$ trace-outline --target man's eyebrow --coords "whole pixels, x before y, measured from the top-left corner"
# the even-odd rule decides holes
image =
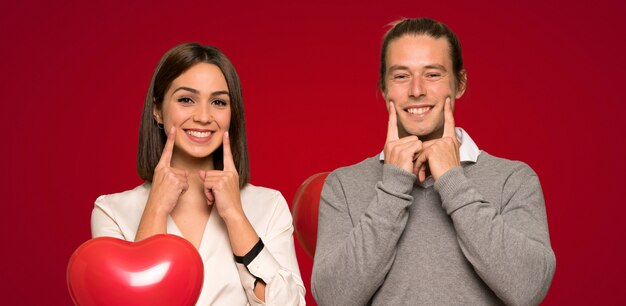
[[[430,64],[425,66],[424,65],[424,69],[436,69],[446,71],[448,70],[443,65],[439,64]],[[409,67],[400,65],[394,65],[390,67],[389,67],[388,71],[391,72],[391,71],[400,70],[410,70]]]
[[[408,70],[410,69],[406,66],[397,65],[393,65],[389,67],[388,71],[401,70]]]
[[[430,64],[432,65],[427,65],[423,68],[428,69],[437,69],[445,71],[447,71],[447,68],[446,70],[445,66],[438,64]]]

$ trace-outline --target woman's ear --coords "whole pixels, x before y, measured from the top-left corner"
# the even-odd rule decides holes
[[[154,99],[153,102],[153,116],[156,121],[160,124],[163,124],[162,113],[162,111],[158,109],[157,105],[154,103]]]

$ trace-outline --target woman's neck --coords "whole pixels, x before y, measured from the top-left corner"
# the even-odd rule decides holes
[[[204,195],[204,184],[202,179],[200,178],[199,171],[207,171],[216,169],[215,168],[212,154],[204,158],[198,158],[182,153],[175,148],[171,160],[170,167],[181,170],[186,170],[188,174],[187,181],[189,185],[187,192],[180,197],[179,203],[175,209],[177,212],[182,208],[184,212],[189,209],[196,209],[193,207],[200,207],[204,208],[206,205],[206,199]]]
[[[179,152],[178,153],[175,147],[172,157],[170,166],[177,169],[182,170],[186,170],[190,176],[194,175],[197,176],[200,171],[207,171],[215,169],[213,155],[208,156],[203,158],[198,158]]]

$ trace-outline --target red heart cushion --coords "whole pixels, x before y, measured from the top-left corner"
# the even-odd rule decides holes
[[[139,242],[130,242],[114,238],[106,237],[95,238],[84,243],[74,252],[68,264],[67,277],[68,287],[74,303],[81,306],[94,305],[194,305],[198,298],[202,287],[204,272],[202,260],[195,248],[186,240],[178,236],[162,234],[150,237]]]
[[[301,244],[303,248],[310,257],[313,257],[315,253],[317,234],[318,222],[318,212],[321,192],[326,178],[330,172],[324,172],[315,174],[308,178],[298,189],[294,197],[293,210],[293,218],[296,237]]]

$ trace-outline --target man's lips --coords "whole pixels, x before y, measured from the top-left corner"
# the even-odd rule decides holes
[[[415,106],[411,106],[404,108],[404,111],[412,115],[423,115],[427,113],[434,108],[432,107],[434,106],[426,105],[417,105]]]

